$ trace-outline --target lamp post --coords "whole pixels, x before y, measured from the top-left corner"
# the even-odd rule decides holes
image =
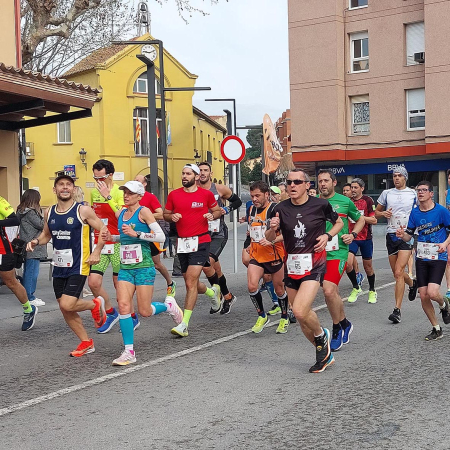
[[[81,162],[84,167],[87,172],[87,167],[86,158],[87,152],[83,149],[85,148],[81,148],[81,150],[79,152]]]

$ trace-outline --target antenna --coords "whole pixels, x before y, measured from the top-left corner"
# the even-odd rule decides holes
[[[138,5],[137,18],[137,24],[138,36],[141,36],[146,33],[150,33],[151,15],[149,12],[147,3],[143,1],[140,1]],[[145,29],[145,33],[143,33],[143,29]]]

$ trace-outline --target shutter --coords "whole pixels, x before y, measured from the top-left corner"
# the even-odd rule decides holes
[[[419,23],[407,24],[406,27],[406,50],[407,56],[406,60],[408,65],[414,65],[419,63],[414,61],[414,53],[425,52],[424,22],[417,22]]]
[[[407,90],[408,111],[419,110],[424,110],[425,108],[425,90],[426,89],[422,88],[421,89],[417,89]]]

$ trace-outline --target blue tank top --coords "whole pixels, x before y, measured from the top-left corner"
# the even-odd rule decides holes
[[[450,209],[450,185],[447,186],[446,203],[446,207],[449,211]]]
[[[88,276],[91,268],[87,262],[91,252],[90,241],[90,226],[82,221],[79,211],[82,204],[78,203],[74,203],[72,207],[67,211],[62,213],[56,211],[56,205],[51,206],[48,216],[48,225],[52,238],[53,248],[55,254],[55,250],[63,250],[72,249],[72,267],[60,267],[54,266],[53,273],[53,277],[58,278],[67,278],[73,275],[83,275]]]
[[[120,245],[139,244],[141,245],[143,260],[142,262],[134,264],[121,264],[121,269],[129,269],[153,267],[154,265],[151,255],[150,242],[142,240],[136,237],[129,236],[123,233],[122,228],[124,224],[132,227],[134,231],[139,231],[143,233],[149,233],[150,229],[146,223],[142,222],[139,218],[139,213],[142,208],[142,205],[135,212],[130,219],[124,221],[124,215],[127,210],[125,207],[121,212],[118,219],[118,227],[120,234]]]

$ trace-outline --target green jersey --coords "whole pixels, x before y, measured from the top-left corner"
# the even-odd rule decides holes
[[[333,197],[327,199],[334,210],[342,220],[344,222],[344,226],[338,234],[337,243],[338,249],[327,251],[327,260],[335,260],[337,259],[346,261],[348,257],[348,245],[344,243],[341,236],[349,233],[349,227],[348,216],[355,222],[362,216],[351,199],[341,194],[335,193]],[[330,222],[326,222],[326,231],[329,232],[333,226]],[[333,241],[328,243],[330,248]]]

